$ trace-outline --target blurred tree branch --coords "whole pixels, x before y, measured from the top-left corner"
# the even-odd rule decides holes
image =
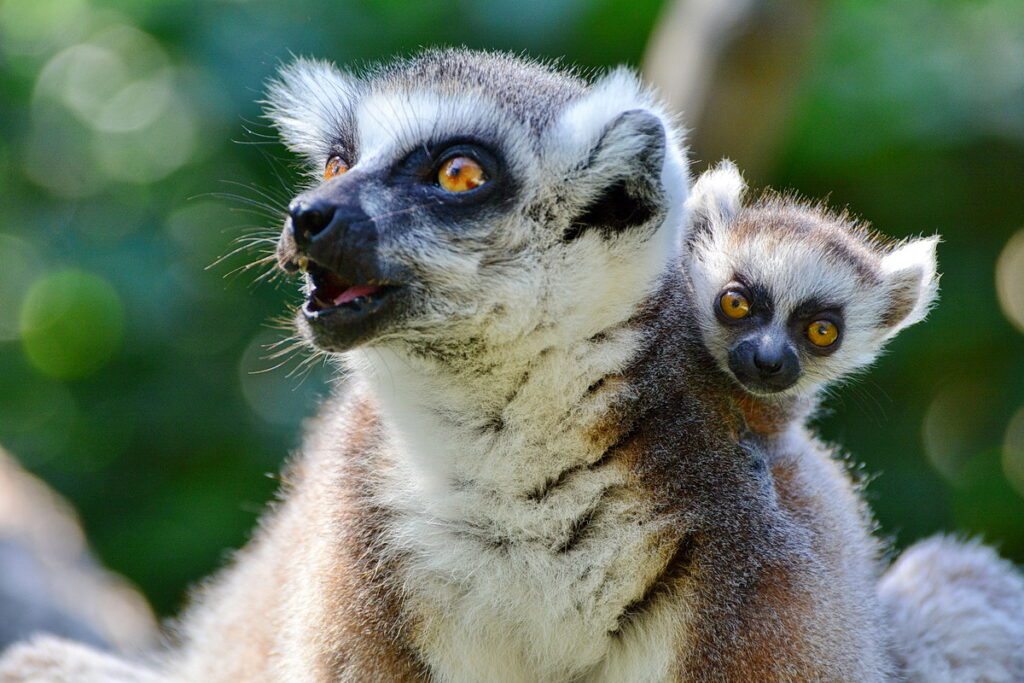
[[[122,578],[104,569],[91,554],[72,508],[40,480],[25,471],[0,449],[0,649],[33,633],[51,633],[107,648],[129,651],[153,644],[157,636],[155,619],[145,599]]]
[[[674,111],[679,112],[692,132],[690,143],[694,159],[707,164],[729,156],[754,181],[764,177],[774,159],[820,23],[821,3],[817,0],[675,0],[667,5],[652,35],[645,55],[644,76],[658,88]]]

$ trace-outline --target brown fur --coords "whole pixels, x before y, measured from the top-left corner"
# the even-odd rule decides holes
[[[754,203],[741,209],[737,215],[731,238],[739,242],[756,235],[772,234],[779,242],[796,240],[811,240],[820,251],[853,267],[866,284],[877,284],[880,254],[896,246],[896,242],[871,229],[870,225],[853,217],[848,213],[831,211],[824,202],[808,203],[795,196],[768,190]]]

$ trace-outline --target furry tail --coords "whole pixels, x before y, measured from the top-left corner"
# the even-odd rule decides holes
[[[1024,576],[1009,562],[978,542],[963,542],[944,537],[934,537],[920,542],[907,549],[883,576],[878,586],[879,597],[886,611],[895,643],[895,655],[908,681],[934,683],[984,681],[994,683],[1024,682]]]

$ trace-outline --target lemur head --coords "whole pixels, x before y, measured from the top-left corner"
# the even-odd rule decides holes
[[[886,240],[846,216],[833,214],[820,207],[772,194],[749,206],[741,205],[745,184],[733,164],[724,162],[698,179],[688,202],[693,218],[687,260],[705,343],[722,368],[752,394],[762,396],[807,394],[872,362],[886,341],[906,326],[923,319],[937,295],[936,237],[896,242]]]
[[[470,344],[506,344],[541,335],[557,338],[591,335],[631,315],[678,253],[688,179],[678,133],[653,99],[626,70],[617,70],[591,84],[572,74],[507,55],[457,50],[431,51],[356,78],[324,62],[300,60],[282,69],[269,91],[266,111],[288,146],[306,159],[312,181],[292,202],[277,251],[280,265],[288,271],[304,270],[307,298],[298,315],[299,330],[320,349],[339,352],[365,344],[405,344],[421,351]]]

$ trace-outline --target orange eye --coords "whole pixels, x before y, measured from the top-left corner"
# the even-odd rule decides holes
[[[473,159],[467,156],[456,156],[444,162],[438,172],[438,183],[445,191],[456,193],[474,189],[488,182],[487,178],[481,166]]]
[[[737,291],[727,291],[721,295],[719,303],[721,309],[725,316],[732,319],[737,320],[747,317],[750,312],[750,303],[748,299]]]
[[[329,158],[325,166],[323,177],[326,180],[342,174],[348,171],[348,168],[342,160],[341,157],[335,155]]]
[[[819,347],[826,347],[830,346],[836,342],[839,336],[839,329],[835,324],[827,320],[819,320],[810,324],[807,330],[807,336],[811,343]]]

